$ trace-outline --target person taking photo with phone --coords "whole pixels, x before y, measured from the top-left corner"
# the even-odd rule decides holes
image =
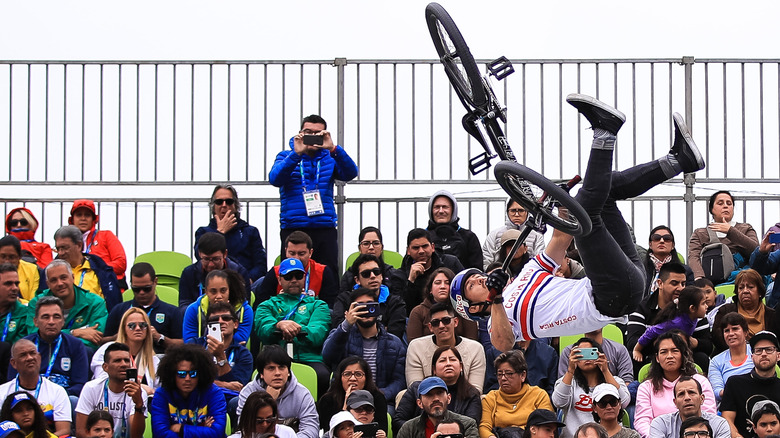
[[[84,438],[88,437],[86,425],[88,415],[95,410],[107,410],[114,419],[114,430],[119,432],[118,437],[125,438],[142,438],[145,430],[145,418],[147,414],[147,395],[137,380],[137,369],[132,367],[132,362],[129,346],[117,342],[110,345],[105,351],[103,368],[108,376],[87,382],[82,390],[76,409],[76,438]]]
[[[377,319],[381,308],[372,290],[364,288],[358,288],[351,293],[349,309],[344,313],[344,320],[330,332],[322,347],[322,355],[326,363],[334,370],[345,357],[356,356],[364,358],[369,365],[378,387],[389,401],[393,401],[400,390],[405,388],[404,366],[406,359],[406,347],[399,337],[387,332],[384,326]]]

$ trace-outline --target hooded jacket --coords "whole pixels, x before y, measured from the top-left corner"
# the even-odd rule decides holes
[[[251,280],[255,281],[263,277],[266,273],[267,261],[266,250],[257,228],[249,224],[241,218],[237,218],[236,225],[229,231],[223,235],[227,243],[228,255],[234,260],[246,269]],[[196,230],[195,237],[196,244],[194,248],[196,256],[199,256],[197,242],[202,235],[208,232],[219,232],[217,229],[216,219],[212,218],[207,227],[201,227]]]
[[[292,359],[297,362],[323,362],[322,353],[322,347],[330,327],[330,311],[326,303],[321,299],[305,295],[293,295],[285,293],[281,293],[259,304],[255,312],[254,325],[254,331],[265,345],[276,344],[284,344],[283,340],[276,328],[276,324],[283,320],[290,320],[299,324],[308,335],[296,337],[292,342],[294,355]]]
[[[447,254],[452,255],[458,258],[464,268],[471,268],[482,269],[482,254],[478,237],[471,231],[459,226],[458,207],[457,201],[452,193],[443,190],[437,192],[430,197],[428,206],[429,220],[427,230],[431,232],[436,252],[440,254]],[[444,196],[450,200],[453,206],[450,221],[444,224],[436,223],[433,216],[433,206],[434,200],[440,196]]]
[[[37,265],[43,270],[53,259],[52,249],[49,244],[35,241],[35,233],[39,225],[38,221],[29,209],[25,208],[15,208],[10,211],[6,217],[6,233],[15,236],[20,240],[22,251],[28,251],[36,260]],[[27,219],[30,223],[27,228],[21,228],[11,229],[9,225],[9,221],[16,212],[21,212]]]
[[[205,336],[206,317],[208,309],[208,301],[205,294],[200,296],[192,303],[187,308],[184,314],[182,332],[182,338],[186,341],[192,338],[197,338]],[[239,343],[248,341],[251,333],[253,316],[252,310],[247,300],[234,308],[239,320],[239,325],[234,334],[234,340]]]
[[[319,417],[314,400],[309,390],[298,382],[294,374],[290,370],[290,377],[276,400],[278,407],[278,415],[282,418],[299,418],[300,422],[299,426],[298,437],[303,438],[319,438]],[[240,393],[236,412],[236,416],[240,416],[245,402],[249,395],[255,392],[260,391],[265,392],[267,384],[260,377],[252,381],[243,388]]]
[[[483,266],[478,269],[486,269],[491,263],[499,261],[499,252],[501,248],[501,237],[507,230],[514,229],[522,232],[525,228],[524,224],[518,225],[513,223],[506,212],[504,225],[491,231],[487,236],[482,246]],[[532,230],[525,240],[528,253],[531,258],[543,252],[546,246],[543,235],[533,230]]]
[[[280,188],[280,200],[281,204],[280,223],[282,229],[295,228],[335,228],[337,224],[337,216],[335,208],[333,190],[335,180],[350,181],[358,175],[358,167],[341,146],[337,146],[332,154],[326,149],[322,149],[313,157],[306,154],[299,155],[294,152],[293,137],[289,142],[290,149],[279,153],[269,174],[269,182],[273,185]],[[324,213],[312,216],[308,216],[303,196],[304,189],[309,190],[319,190]]]
[[[84,234],[84,253],[96,255],[102,259],[105,263],[111,267],[118,281],[124,282],[127,265],[127,260],[125,251],[117,236],[112,232],[108,230],[97,230],[97,225],[99,221],[99,215],[97,215],[93,202],[89,200],[75,200],[71,211],[71,215],[68,220],[69,225],[73,225],[73,212],[79,208],[86,208],[91,210],[95,218],[91,229]]]

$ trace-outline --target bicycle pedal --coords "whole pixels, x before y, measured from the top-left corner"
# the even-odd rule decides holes
[[[472,175],[476,175],[488,169],[491,165],[490,161],[494,156],[489,155],[485,151],[483,153],[473,157],[469,161],[469,169]]]
[[[501,56],[488,64],[488,69],[493,76],[498,80],[502,80],[511,74],[515,72],[511,62],[505,56]]]

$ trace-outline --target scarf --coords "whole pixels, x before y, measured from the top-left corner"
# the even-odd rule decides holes
[[[748,311],[741,306],[738,307],[738,313],[742,315],[746,320],[749,328],[748,333],[748,339],[760,331],[764,330],[765,326],[765,307],[763,304],[759,304],[758,309],[752,312]]]
[[[659,272],[662,265],[671,261],[673,256],[670,253],[664,260],[660,260],[652,253],[650,253],[649,256],[650,259],[654,265],[655,270],[655,274],[650,284],[650,291],[653,292],[658,289],[658,285],[656,281],[658,277]]]

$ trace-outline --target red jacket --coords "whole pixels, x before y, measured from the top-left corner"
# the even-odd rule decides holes
[[[323,275],[327,265],[320,264],[310,259],[309,262],[309,268],[307,271],[306,285],[309,286],[304,291],[308,296],[308,291],[314,291],[314,296],[318,296],[322,287]],[[278,279],[279,276],[279,267],[278,265],[274,267],[275,274]],[[277,287],[277,294],[281,293],[281,283]]]
[[[94,224],[93,227],[87,234],[86,245],[83,252],[87,253],[97,255],[111,267],[116,275],[118,280],[125,278],[125,272],[127,268],[127,258],[123,247],[117,236],[112,231],[106,230],[96,230]]]
[[[35,241],[35,233],[39,225],[37,219],[28,208],[15,208],[10,211],[6,218],[6,233],[17,237],[20,241],[22,250],[30,252],[36,259],[37,265],[43,269],[53,260],[53,256],[52,249],[49,244]],[[10,229],[9,224],[9,220],[18,210],[26,213],[33,221],[25,228]]]

